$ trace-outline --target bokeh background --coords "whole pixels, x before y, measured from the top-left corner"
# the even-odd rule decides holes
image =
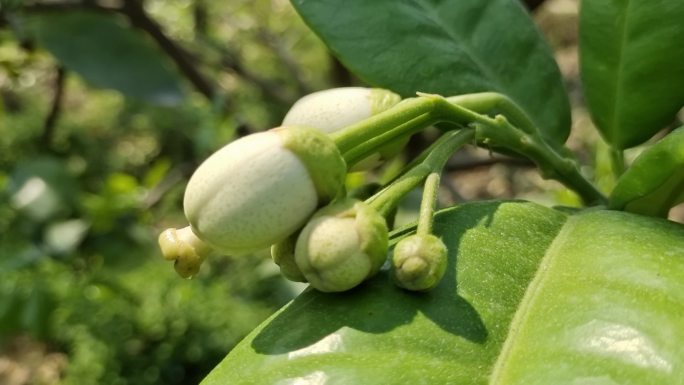
[[[236,137],[277,126],[293,101],[310,92],[338,86],[364,85],[341,65],[306,27],[286,0],[144,0],[48,0],[42,1],[0,0],[0,383],[9,385],[44,384],[197,384],[245,334],[303,289],[281,278],[267,251],[248,257],[219,256],[205,263],[200,274],[190,281],[179,278],[157,250],[156,237],[162,228],[184,226],[181,203],[185,185],[194,168],[211,153]],[[457,154],[449,163],[440,196],[441,205],[476,199],[524,198],[548,205],[578,205],[578,197],[557,183],[542,180],[530,163],[470,148]],[[596,133],[582,104],[576,45],[578,5],[576,0],[526,1],[539,27],[553,47],[573,102],[573,133],[568,144],[577,153],[586,173],[606,192],[615,184],[606,147]],[[349,188],[380,180],[418,153],[434,138],[430,130],[413,138],[401,156],[373,172],[348,176]],[[405,200],[396,222],[403,223],[413,220],[420,197],[418,192]],[[682,221],[682,208],[673,211],[670,218]],[[639,153],[637,148],[627,153],[628,159]]]

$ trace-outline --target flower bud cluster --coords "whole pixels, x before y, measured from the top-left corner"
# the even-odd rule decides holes
[[[287,279],[308,283],[319,291],[334,292],[349,290],[379,272],[386,259],[388,251],[388,228],[384,217],[371,205],[345,196],[344,187],[347,165],[334,140],[327,134],[365,119],[398,103],[400,97],[386,90],[359,88],[347,88],[326,91],[308,96],[296,103],[286,117],[283,126],[267,131],[246,136],[226,145],[204,161],[190,178],[184,196],[184,211],[190,225],[182,229],[166,229],[158,239],[165,259],[174,261],[177,272],[185,278],[196,275],[203,260],[212,251],[234,255],[244,255],[269,247],[274,261]],[[413,290],[425,290],[434,285],[445,271],[443,265],[430,266],[424,273],[413,271],[427,257],[422,250],[409,252],[397,266],[400,285]]]

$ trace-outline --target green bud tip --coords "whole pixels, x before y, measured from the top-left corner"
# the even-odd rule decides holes
[[[189,226],[181,229],[170,228],[163,231],[158,238],[158,242],[162,252],[164,259],[174,261],[174,268],[181,277],[186,278],[190,278],[197,274],[202,263],[207,256],[211,253],[212,249],[194,234]]]
[[[362,202],[350,199],[346,199],[325,207],[314,215],[298,237],[295,249],[295,261],[302,273],[314,288],[326,292],[338,292],[351,289],[378,272],[386,257],[388,246],[388,230],[384,218],[374,209]]]
[[[447,263],[447,249],[442,240],[431,234],[426,235],[411,235],[398,242],[395,247],[392,259],[393,275],[397,285],[408,290],[417,291],[426,291],[435,287],[440,281],[445,274]]]

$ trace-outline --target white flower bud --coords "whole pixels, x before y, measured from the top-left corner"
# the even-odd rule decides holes
[[[227,145],[212,155],[198,168],[189,181],[184,198],[185,213],[194,233],[200,238],[221,252],[229,254],[244,254],[268,247],[283,240],[301,227],[317,207],[328,202],[341,191],[346,168],[344,161],[332,140],[315,129],[287,127],[246,136]]]
[[[302,126],[315,128],[327,133],[331,133],[355,123],[359,122],[387,109],[398,103],[401,99],[398,95],[388,90],[376,88],[349,87],[324,90],[307,95],[298,100],[291,108],[283,120],[283,126]]]
[[[351,289],[378,272],[386,257],[388,246],[388,230],[384,219],[376,210],[361,202],[348,199],[320,209],[302,230],[295,246],[295,262],[304,276],[314,288],[326,292],[337,292]]]
[[[419,291],[424,291],[429,290],[436,286],[445,274],[447,263],[447,249],[442,240],[432,234],[424,235],[416,235],[414,234],[403,239],[396,244],[392,259],[392,263],[394,278],[397,285],[408,290]]]

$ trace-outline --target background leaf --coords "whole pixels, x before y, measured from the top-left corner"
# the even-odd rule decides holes
[[[179,78],[160,51],[146,37],[124,25],[115,16],[100,12],[73,11],[59,13],[53,12],[34,15],[30,19],[31,26],[40,45],[47,49],[67,68],[78,73],[89,82],[98,87],[113,88],[128,96],[163,105],[176,105],[183,99]]]
[[[684,127],[680,127],[640,154],[625,173],[621,176],[611,194],[609,206],[613,209],[622,210],[645,215],[667,217],[670,208],[684,201]]]
[[[607,1],[582,1],[580,16],[580,46],[581,72],[587,104],[597,126],[607,141],[619,149],[629,148],[644,142],[673,120],[677,112],[684,104],[684,23],[684,2],[668,0],[638,1],[632,0],[611,0]]]
[[[352,0],[342,3],[332,0],[291,0],[305,21],[350,70],[372,85],[391,89],[405,96],[412,96],[417,91],[436,93],[447,96],[485,91],[496,91],[507,95],[522,107],[538,126],[546,140],[553,144],[562,144],[569,134],[570,118],[568,101],[557,66],[546,43],[519,2],[515,0],[464,0],[447,2],[434,0],[407,1],[379,0],[372,1]]]
[[[292,383],[303,380],[337,383],[392,384],[548,384],[569,383],[579,378],[612,378],[623,384],[675,383],[684,377],[683,354],[677,342],[684,338],[684,295],[684,262],[684,228],[669,222],[617,212],[595,211],[568,217],[556,211],[528,203],[487,202],[464,205],[441,213],[435,227],[450,248],[448,275],[432,293],[411,293],[395,288],[384,274],[357,289],[343,294],[329,294],[307,291],[248,336],[204,381],[204,385],[235,383]]]

